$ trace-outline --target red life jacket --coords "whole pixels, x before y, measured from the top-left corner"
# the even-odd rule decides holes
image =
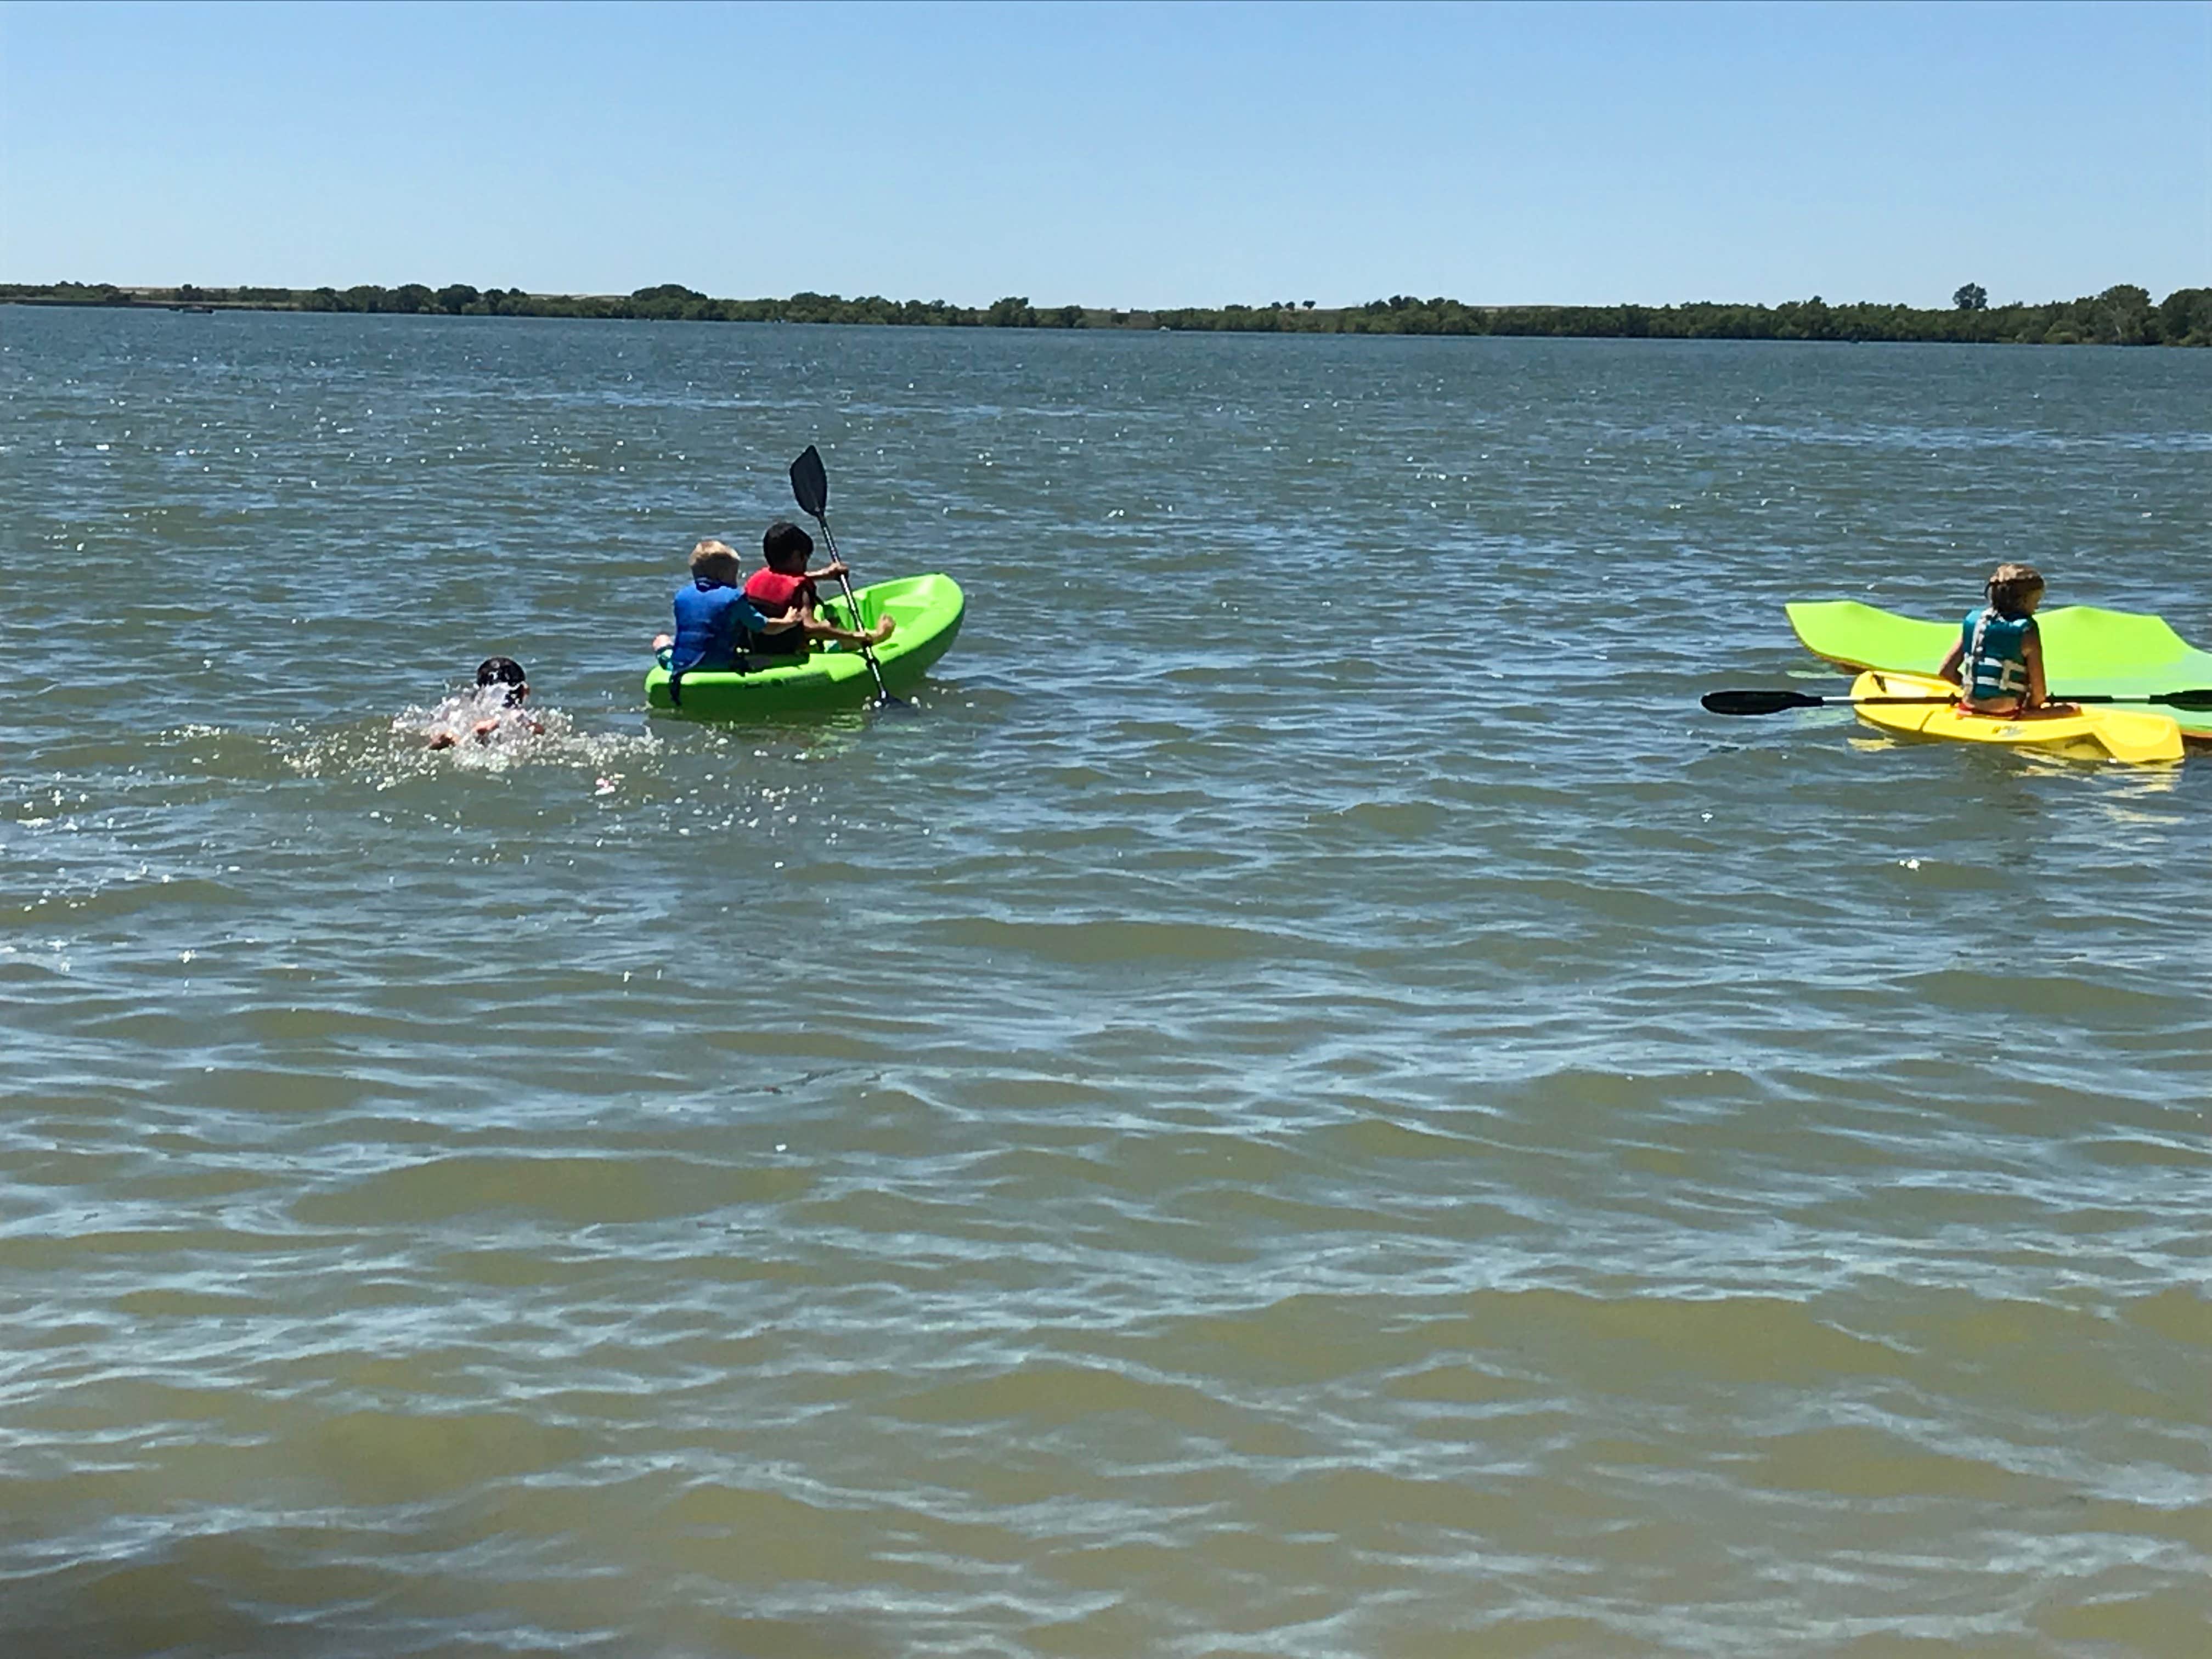
[[[764,568],[753,573],[744,586],[744,596],[763,611],[780,612],[795,605],[818,603],[818,593],[811,580],[803,575],[789,575]]]
[[[749,576],[744,589],[744,597],[762,611],[779,616],[792,606],[818,603],[818,595],[812,581],[803,575],[788,575],[763,567]],[[804,655],[809,647],[804,630],[795,627],[786,630],[753,635],[750,647],[757,656]]]

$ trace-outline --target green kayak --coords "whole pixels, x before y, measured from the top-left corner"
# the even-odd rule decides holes
[[[2191,647],[2160,616],[2068,605],[2038,614],[2048,684],[2054,696],[2071,694],[2124,697],[2212,686],[2212,653]],[[1810,651],[1831,662],[1856,670],[1931,674],[1959,638],[1960,623],[1920,621],[1855,601],[1796,602],[1785,606],[1793,629]],[[2189,740],[2212,743],[2212,713],[2169,709]]]
[[[645,691],[651,708],[702,719],[725,720],[862,705],[875,696],[875,680],[860,651],[834,645],[784,665],[758,667],[746,672],[695,672],[683,676],[678,696],[672,696],[669,672],[657,664],[646,675]],[[944,574],[932,574],[865,586],[855,591],[861,627],[872,627],[887,614],[896,621],[895,633],[874,651],[886,685],[896,695],[909,691],[955,641],[964,611],[964,596],[956,581]],[[852,625],[841,597],[823,604],[819,613],[842,626]]]

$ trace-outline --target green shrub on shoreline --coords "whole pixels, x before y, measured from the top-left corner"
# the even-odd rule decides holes
[[[2154,304],[2145,289],[2124,283],[2074,301],[1990,306],[1978,284],[1963,285],[1949,309],[1867,302],[1831,305],[1818,296],[1772,307],[1705,301],[1668,306],[1473,306],[1452,299],[1397,295],[1344,308],[1318,308],[1312,301],[1139,310],[1034,307],[1025,296],[1006,296],[985,307],[800,292],[787,299],[718,300],[676,283],[660,284],[623,295],[543,295],[455,284],[444,286],[203,289],[189,283],[165,289],[64,283],[0,285],[0,302],[143,308],[285,310],[416,314],[963,327],[1085,328],[1261,332],[1926,342],[2044,344],[2212,345],[2212,288],[2180,289]]]

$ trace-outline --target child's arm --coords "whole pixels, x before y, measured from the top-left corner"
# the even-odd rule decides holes
[[[1961,670],[1965,652],[1965,641],[1963,636],[1954,642],[1948,653],[1936,671],[1937,677],[1954,685],[1961,684]]]
[[[2021,643],[2028,675],[2028,693],[2023,703],[2025,708],[2033,709],[2048,706],[2049,696],[2043,656],[2040,647],[2039,630],[2032,620],[2028,623]]]
[[[805,625],[810,638],[828,638],[849,646],[876,645],[889,638],[895,630],[895,618],[886,614],[872,629],[859,630],[845,629],[811,616],[811,610]]]
[[[805,573],[808,580],[837,580],[849,574],[850,567],[841,560],[834,559],[821,569],[809,570]]]

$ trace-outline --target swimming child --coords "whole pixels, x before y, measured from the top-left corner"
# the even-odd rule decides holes
[[[804,654],[816,640],[828,640],[854,647],[879,645],[894,632],[895,620],[887,615],[872,629],[862,630],[842,628],[815,615],[819,597],[814,584],[817,579],[835,580],[848,574],[848,567],[837,560],[817,571],[806,568],[814,546],[810,536],[796,526],[780,519],[769,526],[763,538],[763,567],[744,582],[744,597],[763,610],[792,609],[797,615],[798,625],[792,632],[761,637],[752,647],[757,653],[775,656]]]
[[[525,671],[514,659],[497,655],[480,662],[475,674],[477,690],[472,698],[452,698],[441,705],[437,715],[453,724],[432,726],[428,747],[434,750],[455,747],[459,740],[459,726],[468,714],[489,707],[492,712],[472,720],[468,733],[478,743],[489,744],[505,733],[543,735],[544,725],[522,708],[530,691]]]
[[[796,640],[801,617],[786,604],[757,605],[741,590],[742,570],[736,551],[719,540],[707,539],[696,544],[690,558],[690,580],[674,594],[675,634],[655,636],[653,647],[675,678],[694,671],[744,672],[745,653],[761,650],[761,642],[788,633]]]
[[[1937,671],[1940,678],[1962,688],[1958,706],[1969,712],[2003,717],[2066,707],[2050,703],[2039,630],[2033,615],[2044,594],[2045,580],[2034,568],[2024,564],[2007,563],[1999,565],[1984,584],[1989,602],[1984,609],[1964,617],[1960,636]]]

